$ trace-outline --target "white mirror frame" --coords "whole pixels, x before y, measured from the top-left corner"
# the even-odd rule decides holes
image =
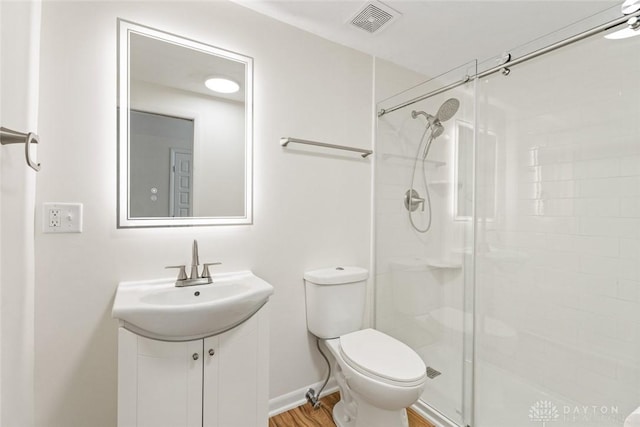
[[[252,194],[253,181],[252,174],[253,152],[253,58],[237,53],[124,20],[118,18],[118,160],[118,228],[163,227],[253,224]],[[246,97],[245,102],[245,211],[243,216],[215,217],[186,217],[132,218],[130,214],[129,191],[129,171],[130,167],[129,150],[129,115],[130,71],[129,66],[130,36],[132,32],[203,52],[222,57],[245,64]]]

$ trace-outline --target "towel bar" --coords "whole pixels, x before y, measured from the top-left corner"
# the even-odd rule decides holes
[[[365,158],[373,153],[373,151],[350,147],[338,145],[319,142],[307,140],[288,137],[281,137],[280,142],[281,146],[286,147],[290,143],[296,143],[317,146],[328,148],[343,150],[361,153],[361,157]]]

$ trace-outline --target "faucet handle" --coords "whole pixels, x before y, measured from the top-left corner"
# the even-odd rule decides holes
[[[223,263],[219,262],[215,262],[213,263],[203,263],[203,269],[201,277],[204,278],[211,278],[211,275],[209,270],[209,266],[214,265],[220,265]]]
[[[182,280],[186,280],[187,278],[185,267],[185,265],[178,265],[176,266],[168,266],[164,267],[167,269],[172,268],[178,268],[179,270],[178,276],[177,280],[182,281]]]

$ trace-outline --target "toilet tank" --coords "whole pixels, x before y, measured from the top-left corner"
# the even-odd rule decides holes
[[[323,339],[331,339],[361,329],[363,320],[366,297],[366,280],[368,276],[368,270],[358,267],[333,267],[309,271],[304,274],[306,302],[307,328],[314,335]]]

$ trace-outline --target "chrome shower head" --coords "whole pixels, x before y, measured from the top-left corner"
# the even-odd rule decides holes
[[[430,126],[446,121],[452,118],[457,112],[459,108],[460,104],[459,100],[455,98],[449,98],[441,105],[437,112],[435,116],[433,116],[423,111],[412,110],[411,114],[412,118],[416,118],[422,114],[427,120]]]
[[[415,119],[420,115],[424,115],[428,122],[428,128],[431,128],[431,136],[432,140],[442,135],[445,129],[441,122],[451,119],[458,111],[460,104],[459,100],[455,98],[450,98],[443,103],[438,110],[438,111],[435,117],[423,111],[412,110],[411,116]],[[425,150],[425,157],[427,152],[429,150]]]
[[[441,105],[437,112],[435,117],[438,121],[443,122],[448,120],[452,118],[457,112],[459,108],[460,104],[459,100],[455,98],[449,98]]]

